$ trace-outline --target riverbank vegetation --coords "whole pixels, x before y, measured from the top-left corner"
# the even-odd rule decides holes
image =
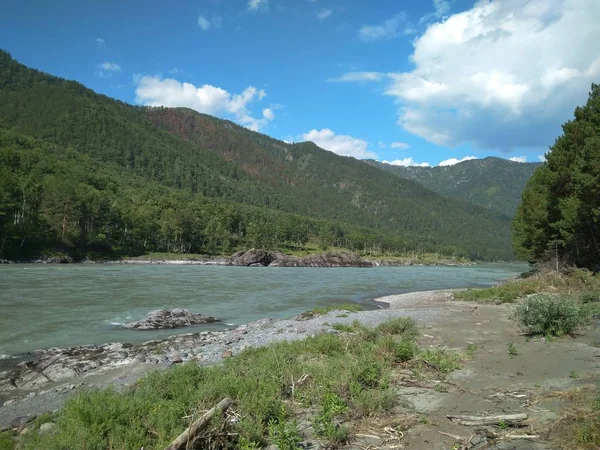
[[[138,381],[135,386],[121,393],[110,389],[83,392],[74,396],[54,419],[57,433],[42,435],[36,430],[23,438],[24,449],[38,449],[43,441],[44,449],[84,448],[91,450],[103,450],[107,448],[138,449],[163,449],[194,420],[225,397],[233,398],[234,406],[223,420],[215,421],[207,432],[198,438],[194,448],[211,449],[258,449],[274,443],[282,450],[294,450],[301,441],[317,439],[334,447],[346,441],[353,432],[353,424],[363,419],[394,421],[394,415],[406,411],[394,389],[397,371],[404,367],[417,367],[424,373],[443,379],[446,374],[459,367],[461,359],[467,356],[439,349],[420,349],[416,343],[417,327],[411,319],[398,318],[382,324],[375,328],[367,328],[356,322],[345,332],[338,334],[321,334],[301,341],[276,343],[264,348],[247,350],[220,365],[209,367],[192,364],[176,367],[165,372],[151,374]]]

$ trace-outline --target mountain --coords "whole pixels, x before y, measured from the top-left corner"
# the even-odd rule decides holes
[[[325,247],[334,244],[356,249],[374,249],[399,252],[409,250],[432,251],[468,256],[477,259],[511,259],[510,220],[502,215],[466,201],[444,197],[416,183],[349,157],[339,156],[309,143],[288,144],[232,123],[183,108],[136,107],[95,93],[79,83],[62,79],[26,67],[13,60],[8,53],[0,51],[0,148],[4,183],[0,183],[0,219],[4,252],[18,253],[50,245],[68,249],[129,252],[160,251],[224,251],[253,244],[274,247],[297,246],[312,240]]]
[[[542,163],[521,163],[493,157],[488,157],[483,159],[467,160],[451,166],[435,167],[409,167],[397,166],[370,160],[365,162],[396,175],[401,178],[413,180],[436,192],[456,199],[465,200],[512,218],[515,214],[521,199],[521,195],[527,183],[537,168]]]

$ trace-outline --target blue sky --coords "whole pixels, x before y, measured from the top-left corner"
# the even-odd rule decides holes
[[[1,1],[0,46],[24,64],[63,77],[76,80],[97,91],[133,104],[184,106],[232,120],[283,140],[298,141],[308,139],[336,153],[391,161],[397,164],[448,164],[464,158],[492,156],[537,161],[560,133],[560,124],[572,117],[574,106],[585,103],[591,82],[600,82],[600,26],[600,3],[596,0],[425,0],[421,1],[353,0],[306,0],[86,1]]]

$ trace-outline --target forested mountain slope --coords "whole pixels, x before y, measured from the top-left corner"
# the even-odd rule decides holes
[[[521,163],[493,157],[488,157],[483,159],[469,160],[451,166],[435,167],[410,167],[396,166],[371,160],[367,162],[377,167],[388,171],[404,179],[410,179],[418,182],[434,191],[457,199],[466,200],[513,218],[521,198],[522,192],[533,173],[541,163]]]
[[[211,204],[244,204],[259,207],[261,214],[275,210],[326,221],[330,226],[328,239],[353,246],[370,234],[369,242],[379,239],[398,249],[418,249],[462,254],[481,259],[512,258],[509,234],[510,223],[505,217],[467,202],[445,198],[410,180],[403,180],[390,173],[352,158],[338,156],[311,143],[288,144],[251,131],[229,122],[184,109],[135,107],[95,93],[76,82],[68,81],[30,69],[14,61],[8,53],[0,52],[0,126],[13,150],[3,143],[4,158],[10,158],[15,151],[26,161],[30,147],[37,156],[45,147],[54,149],[35,168],[43,174],[43,164],[51,165],[61,152],[69,156],[73,170],[83,173],[100,164],[111,183],[92,186],[100,193],[115,185],[113,201],[106,204],[107,214],[128,201],[122,201],[123,181],[130,175],[143,191],[159,191],[157,185],[168,187],[168,196],[186,196],[190,199],[208,198]],[[254,218],[235,230],[224,222],[212,229],[203,227],[204,239],[190,239],[189,234],[178,236],[181,249],[199,251],[217,233],[237,236],[229,244],[245,244],[248,232],[265,226],[265,219]],[[3,163],[3,169],[10,172],[11,188],[4,188],[5,204],[14,204],[2,214],[6,229],[17,204],[22,201],[19,186],[28,183],[32,169],[28,165]],[[81,229],[85,219],[63,215],[64,226],[54,226],[55,239],[66,245],[63,231],[70,226]],[[185,219],[175,214],[162,219],[164,228],[181,229]],[[73,183],[60,188],[77,193],[79,180],[70,173],[66,173],[56,182]],[[41,205],[49,191],[59,189],[47,180],[37,187]],[[104,245],[116,248],[124,241],[101,231]],[[129,217],[130,227],[139,227],[148,216]],[[46,202],[43,216],[46,223],[53,207]],[[145,239],[143,250],[160,249]],[[77,238],[69,245],[80,246],[86,244]],[[99,224],[92,220],[86,227],[92,229]],[[23,140],[34,144],[21,145]],[[14,228],[11,233],[21,236]]]

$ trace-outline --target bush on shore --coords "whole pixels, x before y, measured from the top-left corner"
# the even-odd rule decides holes
[[[581,305],[575,298],[566,296],[552,295],[537,295],[527,299],[516,308],[515,313],[515,318],[519,325],[523,327],[530,335],[544,335],[559,336],[569,334],[573,334],[587,324],[589,320],[589,310]]]

